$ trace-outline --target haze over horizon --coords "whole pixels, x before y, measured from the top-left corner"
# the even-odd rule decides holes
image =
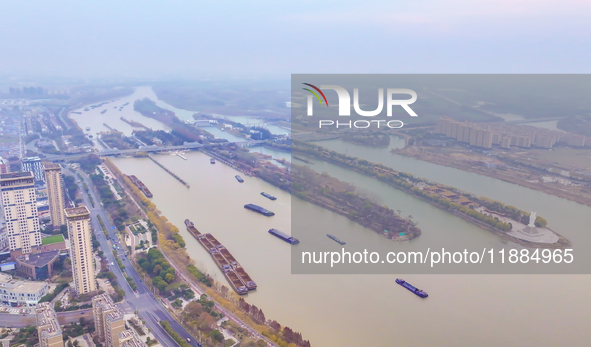
[[[279,3],[270,1],[209,3],[141,1],[88,3],[59,0],[48,2],[0,2],[0,46],[3,52],[0,56],[0,76],[104,78],[262,78],[289,79],[291,73],[588,73],[590,24],[591,4],[583,1],[572,1],[568,6],[558,1],[483,1],[476,3],[463,0],[451,1],[428,0],[411,3],[374,2],[370,5],[351,1]]]

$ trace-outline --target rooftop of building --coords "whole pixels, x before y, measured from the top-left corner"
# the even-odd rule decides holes
[[[43,168],[46,170],[60,170],[61,168],[62,167],[58,164],[54,163],[43,163]]]
[[[121,319],[124,317],[123,312],[119,308],[113,301],[109,294],[103,293],[92,298],[93,307],[100,307],[104,311],[109,311],[106,316],[107,320],[113,321]]]
[[[45,287],[48,283],[42,282],[30,281],[18,279],[13,278],[11,275],[0,273],[0,289],[6,289],[18,293],[33,294],[37,293]]]
[[[38,157],[30,157],[22,158],[21,162],[26,162],[41,161],[40,157],[36,156]]]
[[[21,178],[31,178],[33,177],[33,173],[28,171],[24,172],[16,172],[10,173],[0,174],[0,180],[7,180]]]
[[[42,267],[46,265],[51,262],[54,258],[58,256],[61,250],[53,250],[46,252],[38,253],[34,254],[22,255],[17,258],[19,262],[37,267]]]
[[[62,333],[56,314],[50,302],[45,302],[43,303],[39,303],[36,309],[37,326],[41,330],[41,334],[49,337],[59,335],[63,334]]]
[[[66,217],[76,217],[91,214],[86,206],[81,206],[79,207],[66,208],[65,211],[64,209]]]

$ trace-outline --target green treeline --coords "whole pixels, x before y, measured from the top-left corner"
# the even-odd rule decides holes
[[[191,345],[184,340],[181,336],[172,329],[169,322],[165,321],[160,321],[160,324],[171,337],[182,347],[190,347]]]

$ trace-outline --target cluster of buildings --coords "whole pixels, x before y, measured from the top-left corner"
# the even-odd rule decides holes
[[[443,117],[439,119],[434,133],[442,134],[446,136],[462,142],[468,143],[472,146],[487,148],[492,148],[493,145],[497,145],[503,148],[520,147],[525,148],[536,147],[549,149],[558,143],[563,143],[570,146],[581,147],[591,147],[591,138],[579,135],[558,131],[523,125],[500,123],[481,123],[461,122],[447,117]]]
[[[86,206],[66,208],[64,187],[60,165],[52,163],[42,163],[36,158],[27,158],[23,162],[23,168],[29,171],[0,174],[0,201],[4,226],[0,239],[6,239],[7,252],[1,254],[2,259],[12,261],[0,264],[0,269],[16,269],[20,275],[37,280],[46,280],[52,276],[55,262],[61,257],[70,256],[75,289],[78,295],[96,291],[96,281],[94,275],[90,219],[90,212]],[[55,229],[66,224],[68,232],[68,241],[59,235],[42,239],[37,201],[36,183],[42,180],[45,184],[51,223]],[[9,294],[4,303],[14,306],[35,306],[43,290],[39,289],[31,293],[25,293],[28,300],[15,300]],[[5,280],[0,286],[17,288],[13,281]],[[24,297],[20,295],[15,295],[17,299]]]
[[[84,206],[66,208],[64,187],[60,165],[52,163],[39,163],[35,160],[23,160],[24,168],[30,171],[0,174],[0,201],[5,222],[4,231],[8,246],[10,262],[0,263],[0,269],[5,270],[17,269],[20,274],[38,281],[23,280],[4,273],[0,273],[0,304],[16,307],[36,307],[37,326],[40,346],[55,347],[64,347],[62,331],[52,304],[47,302],[39,303],[40,299],[50,292],[48,281],[39,281],[49,278],[53,271],[53,265],[60,256],[69,255],[72,268],[73,288],[77,294],[93,293],[97,291],[92,250],[90,211]],[[124,315],[107,293],[92,297],[93,315],[97,335],[106,347],[142,347],[146,346],[134,330],[126,329]],[[36,200],[36,182],[40,181],[35,173],[41,173],[46,186],[51,223],[55,227],[66,225],[68,233],[68,243],[60,235],[54,236],[59,242],[44,243],[41,235]]]
[[[41,133],[47,133],[51,131],[63,131],[62,127],[55,114],[46,112],[41,112],[39,113],[29,110],[25,112],[24,118],[27,134],[30,135],[38,133],[37,129],[41,129]]]
[[[126,329],[124,316],[122,312],[113,302],[109,295],[105,294],[101,294],[92,299],[94,323],[95,323],[95,330],[100,341],[104,342],[107,347],[147,347],[134,330],[130,329]],[[39,303],[36,309],[37,328],[40,347],[64,347],[64,342],[61,328],[55,311],[49,302]]]
[[[100,340],[105,342],[106,346],[113,347],[141,347],[145,346],[134,330],[130,329],[126,329],[124,315],[117,305],[116,306],[108,294],[103,294],[95,296],[92,300],[93,314],[95,329]]]

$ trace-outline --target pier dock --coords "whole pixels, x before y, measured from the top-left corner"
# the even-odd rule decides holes
[[[168,169],[163,165],[156,160],[155,160],[151,154],[148,155],[148,156],[151,160],[168,173],[184,185],[188,188],[190,188],[190,185],[185,181]]]

